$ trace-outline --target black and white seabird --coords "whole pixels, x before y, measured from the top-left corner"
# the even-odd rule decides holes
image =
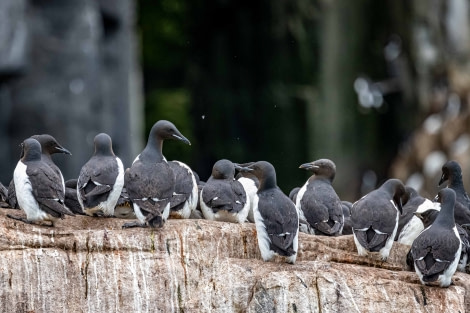
[[[196,179],[192,170],[188,165],[180,161],[174,161],[176,160],[168,162],[175,176],[175,189],[170,202],[170,213],[169,218],[180,219],[185,219],[190,218],[198,203],[198,187]]]
[[[359,255],[365,256],[372,252],[378,252],[383,261],[387,259],[391,250],[398,226],[399,216],[402,211],[402,206],[407,200],[407,195],[405,187],[401,181],[397,179],[389,179],[382,184],[378,189],[371,191],[353,204],[351,210],[351,221],[354,239]]]
[[[60,145],[54,137],[48,134],[43,134],[39,135],[34,135],[30,137],[37,140],[40,143],[42,152],[41,157],[42,161],[51,167],[55,173],[59,176],[61,181],[65,190],[64,178],[59,168],[52,159],[51,155],[60,153],[65,154],[71,155],[70,151]],[[12,209],[13,208],[19,209],[18,204],[16,198],[16,193],[15,189],[14,178],[10,183],[8,190],[8,201]],[[21,154],[20,158],[23,156]]]
[[[296,205],[298,211],[303,213],[307,221],[312,226],[313,234],[320,235],[334,236],[341,235],[344,224],[344,220],[342,204],[332,185],[336,172],[336,166],[330,159],[320,159],[313,162],[303,164],[298,167],[313,172],[313,174],[302,187],[297,194]]]
[[[447,161],[442,167],[442,174],[437,186],[440,186],[445,182],[447,182],[447,187],[453,189],[456,195],[456,202],[455,206],[454,211],[455,222],[461,225],[470,223],[470,199],[468,195],[465,190],[462,178],[462,171],[460,165],[455,161]]]
[[[461,240],[462,247],[458,266],[457,267],[457,271],[466,272],[466,267],[469,260],[468,256],[470,252],[470,246],[469,235],[465,229],[461,225],[455,224]],[[423,224],[424,228],[428,228],[436,219],[439,213],[439,210],[434,209],[430,209],[423,212],[416,212],[415,215]]]
[[[77,186],[77,197],[83,212],[90,216],[114,216],[114,212],[115,206],[121,194],[124,183],[124,168],[121,160],[113,152],[111,137],[105,133],[100,133],[94,137],[94,153],[90,159],[82,166],[78,179]]]
[[[19,217],[9,215],[7,216],[27,223],[35,223],[43,221],[50,221],[52,227],[58,218],[62,218],[66,215],[75,215],[64,206],[64,190],[63,185],[58,176],[50,166],[41,159],[41,146],[37,139],[29,138],[23,142],[23,148],[22,157],[18,163],[14,171],[14,181],[18,205],[23,209],[26,214],[26,219]]]
[[[409,199],[403,207],[402,214],[400,215],[397,233],[395,237],[396,241],[402,244],[411,245],[414,240],[421,232],[425,228],[420,220],[414,213],[421,213],[426,211],[432,209],[440,210],[440,204],[437,202],[433,202],[430,200],[419,195],[419,194],[413,187],[406,186],[406,191],[409,195]]]
[[[125,173],[125,183],[126,189],[133,206],[138,222],[131,222],[123,224],[123,228],[134,227],[162,227],[169,216],[170,212],[170,202],[175,191],[175,175],[162,153],[163,141],[169,139],[178,140],[190,145],[190,143],[171,122],[164,120],[160,120],[154,124],[149,134],[147,144],[143,151],[137,156],[132,165]]]
[[[222,221],[237,223],[243,223],[246,221],[250,206],[250,200],[247,196],[242,184],[235,179],[235,166],[230,160],[222,159],[214,163],[211,175],[202,189],[200,196],[200,206],[205,219],[211,220]]]
[[[437,284],[442,287],[448,287],[451,283],[451,279],[457,268],[459,262],[462,246],[460,237],[455,223],[454,214],[454,207],[456,196],[454,191],[449,188],[444,188],[438,192],[438,196],[441,200],[441,209],[434,222],[427,228],[422,231],[420,235],[416,238],[411,247],[411,255],[414,262],[414,268],[422,284],[429,285]]]
[[[258,243],[262,258],[265,261],[272,259],[276,254],[286,258],[287,262],[293,264],[297,258],[299,219],[297,210],[294,204],[282,191],[277,185],[276,180],[276,173],[273,165],[265,161],[259,161],[239,170],[245,171],[249,171],[255,175],[258,179],[260,184],[258,189],[257,194],[254,198],[254,216],[257,232]]]
[[[313,234],[314,232],[311,226],[307,221],[303,213],[303,212],[298,210],[299,218],[299,231],[308,234]],[[293,202],[295,205],[298,193],[301,188],[302,187],[294,187],[290,192],[288,196]]]

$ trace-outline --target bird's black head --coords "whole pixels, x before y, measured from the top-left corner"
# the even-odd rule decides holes
[[[315,175],[320,176],[322,176],[331,180],[332,181],[334,180],[336,172],[336,166],[334,162],[328,159],[320,159],[309,163],[305,163],[300,165],[299,168],[312,171]]]
[[[259,189],[260,190],[277,187],[276,178],[276,173],[273,165],[266,161],[258,161],[251,164],[239,170],[242,171],[247,171],[251,173],[258,178],[260,184]]]
[[[112,147],[112,140],[110,136],[108,134],[104,133],[100,133],[94,137],[94,143],[95,155],[115,156]]]
[[[401,180],[393,178],[392,179],[388,179],[381,187],[388,191],[392,196],[393,200],[397,207],[401,215],[402,213],[402,209],[404,205],[408,202],[410,196]]]
[[[460,165],[455,161],[447,161],[442,167],[442,174],[437,186],[441,186],[444,182],[449,181],[448,185],[456,180],[461,180],[462,178],[462,171]]]
[[[217,179],[233,179],[235,175],[235,167],[233,163],[229,160],[225,159],[221,159],[216,162],[213,167],[212,172],[212,177],[213,177]]]
[[[149,141],[154,137],[159,139],[162,140],[169,139],[178,140],[183,142],[189,145],[191,145],[190,141],[185,137],[179,131],[174,124],[169,121],[165,120],[160,120],[154,124],[150,132]]]
[[[41,146],[39,142],[35,139],[31,138],[27,138],[21,145],[23,150],[22,155],[22,160],[25,161],[34,161],[41,160]]]
[[[71,152],[60,145],[54,137],[48,134],[43,134],[39,135],[34,135],[30,137],[35,139],[40,143],[42,150],[43,154],[49,154],[49,155],[57,153],[62,153],[66,154],[71,155]]]

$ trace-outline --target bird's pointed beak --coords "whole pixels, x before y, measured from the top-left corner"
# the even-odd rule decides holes
[[[235,169],[241,172],[250,172],[254,170],[246,166],[241,166],[244,165],[248,164],[250,163],[241,164],[243,165],[235,163],[234,164]],[[252,164],[251,162],[250,166]]]
[[[176,139],[181,141],[189,145],[191,145],[190,141],[187,138],[180,134],[173,134],[172,136]]]
[[[245,163],[241,163],[243,164],[238,163],[234,163],[236,170],[238,165],[238,167],[248,167],[254,164],[256,162],[249,162]]]
[[[447,179],[446,175],[445,174],[444,172],[441,176],[441,177],[438,183],[438,187],[442,185]]]
[[[56,149],[62,153],[70,155],[72,155],[72,153],[68,150],[65,148],[61,146],[57,146]]]
[[[299,168],[302,169],[309,170],[318,169],[319,167],[312,162],[308,163],[305,163],[300,165]]]

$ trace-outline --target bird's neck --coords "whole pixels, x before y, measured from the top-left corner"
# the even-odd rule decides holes
[[[455,225],[454,211],[453,207],[441,207],[441,211],[440,212],[437,216],[435,221],[436,222],[432,223],[440,226],[453,228]]]
[[[275,188],[277,187],[276,180],[276,179],[272,177],[268,177],[260,182],[259,190],[265,190]]]
[[[461,175],[456,177],[449,181],[448,187],[456,191],[465,193],[464,185],[463,184],[462,177]]]
[[[313,180],[328,182],[326,183],[332,184],[332,178],[331,178],[324,176],[312,175],[309,180],[310,181],[315,181]]]
[[[164,161],[165,159],[162,153],[163,142],[164,140],[158,138],[155,140],[149,140],[146,146],[142,152],[140,156],[140,159],[158,163]]]
[[[42,160],[46,161],[47,162],[51,162],[52,160],[52,158],[50,154],[48,153],[42,153],[41,156]]]

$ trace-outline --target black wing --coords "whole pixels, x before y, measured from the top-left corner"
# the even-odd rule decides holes
[[[118,173],[118,165],[115,157],[100,157],[94,156],[82,167],[77,184],[79,190],[80,196],[86,207],[94,207],[107,199],[115,183]]]
[[[330,184],[319,180],[313,180],[307,185],[307,189],[300,202],[302,210],[309,224],[322,233],[328,235],[334,235],[339,233],[343,227],[344,223],[343,211],[341,201]]]
[[[265,227],[271,242],[270,249],[283,256],[291,256],[297,252],[293,249],[293,241],[298,232],[299,221],[296,207],[290,199],[282,193],[281,189],[273,189],[268,192],[259,194],[258,209],[264,221]]]
[[[66,215],[74,216],[74,214],[67,209],[64,205],[65,191],[64,191],[61,178],[53,170],[53,169],[46,164],[42,163],[34,163],[28,165],[26,172],[30,180],[34,196],[42,210],[54,217],[62,218]]]
[[[232,190],[230,184],[224,180],[220,179],[209,179],[203,188],[202,197],[203,202],[215,212],[222,210],[231,211],[233,208],[233,200]]]
[[[411,251],[415,266],[419,269],[424,276],[428,276],[432,280],[448,268],[450,264],[454,259],[460,245],[461,244],[459,240],[452,229],[437,228],[432,226],[421,233],[415,240],[412,245]]]
[[[126,190],[132,202],[138,204],[143,211],[143,214],[151,214],[153,217],[162,214],[163,210],[170,200],[173,194],[175,186],[175,178],[172,170],[166,162],[154,163],[143,163],[140,161],[136,161],[130,169],[126,170],[125,175],[125,182]]]
[[[174,194],[172,197],[170,206],[172,210],[177,210],[181,209],[185,202],[191,195],[194,186],[193,175],[191,170],[183,166],[177,161],[170,161],[168,163],[174,174],[175,178],[175,187]]]

